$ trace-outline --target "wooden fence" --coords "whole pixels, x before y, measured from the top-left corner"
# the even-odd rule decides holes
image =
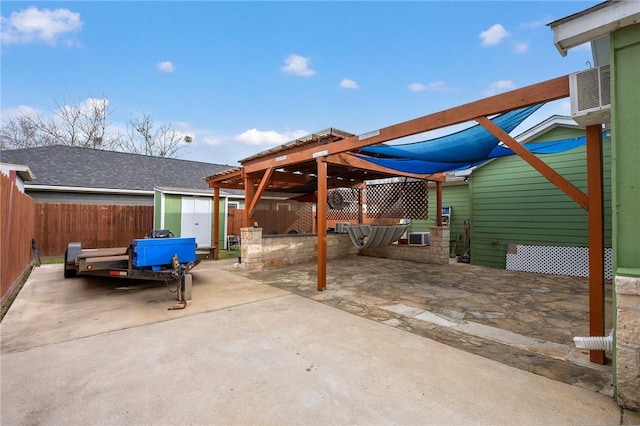
[[[31,241],[35,234],[35,202],[31,197],[21,192],[8,176],[0,173],[0,200],[1,204],[0,217],[0,245],[2,249],[0,257],[0,298],[3,302],[5,297],[10,294],[30,265],[33,258],[31,245]]]
[[[252,222],[257,222],[263,229],[263,233],[274,232],[281,234],[294,230],[299,233],[309,233],[313,232],[313,228],[312,224],[313,220],[310,203],[307,208],[301,208],[294,210],[281,210],[277,211],[269,210],[256,210],[252,218]],[[240,229],[245,226],[245,210],[229,208],[228,215],[227,231],[229,235],[240,235]]]
[[[36,206],[36,238],[41,256],[51,256],[62,257],[69,242],[80,242],[83,248],[114,247],[127,247],[134,238],[144,238],[153,228],[153,206],[100,205],[39,203]]]

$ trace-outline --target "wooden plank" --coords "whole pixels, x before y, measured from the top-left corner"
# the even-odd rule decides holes
[[[589,314],[590,336],[605,336],[604,277],[604,210],[603,187],[602,144],[602,125],[593,125],[586,128],[587,142],[587,166],[588,198],[589,260]],[[605,364],[605,351],[590,351],[590,361],[599,364]]]

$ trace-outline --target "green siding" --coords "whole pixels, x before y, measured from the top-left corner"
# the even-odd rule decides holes
[[[471,232],[471,263],[479,265],[506,268],[506,248],[508,244],[521,244],[567,246],[588,246],[587,212],[516,155],[495,160],[477,169],[470,175],[470,185],[472,217]],[[551,167],[586,193],[586,152],[584,146],[563,153],[539,156]],[[611,248],[611,146],[609,138],[605,138],[603,146],[605,217],[605,245]],[[584,131],[564,128],[554,128],[532,143],[555,140],[584,135]]]
[[[176,237],[179,237],[181,232],[181,217],[182,197],[179,195],[165,194],[165,229],[171,230]]]
[[[227,198],[220,198],[219,205],[219,221],[220,227],[218,235],[216,239],[217,241],[215,244],[217,249],[223,249],[225,246],[225,232],[227,224],[226,221],[226,204]],[[213,228],[214,228],[214,222],[212,222],[212,233],[215,232]],[[215,212],[212,212],[212,217],[214,217]],[[212,200],[212,206],[214,201]]]
[[[451,214],[450,236],[451,250],[453,250],[456,240],[462,229],[464,220],[469,224],[470,216],[469,184],[465,183],[463,184],[447,185],[443,185],[442,195],[443,199],[443,206],[451,206],[452,216]],[[436,224],[436,217],[437,213],[436,208],[436,188],[429,188],[428,220],[416,220],[411,222],[410,232],[414,232],[427,231]]]
[[[159,190],[154,190],[154,229],[160,229],[161,225],[161,212],[162,198],[162,194]]]
[[[640,97],[640,85],[638,81],[638,71],[640,67],[640,23],[620,29],[612,34],[613,59],[612,64],[612,122],[614,145],[615,203],[617,207],[615,215],[615,235],[614,264],[616,275],[640,276],[640,229],[638,225],[640,208],[640,139],[640,123],[638,109]]]

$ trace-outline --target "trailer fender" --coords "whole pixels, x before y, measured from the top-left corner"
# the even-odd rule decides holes
[[[67,249],[65,250],[64,265],[64,278],[71,278],[76,276],[77,274],[76,260],[78,255],[81,253],[81,243],[77,242],[69,243]]]

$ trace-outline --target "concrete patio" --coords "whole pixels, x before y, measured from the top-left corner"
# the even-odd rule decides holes
[[[617,424],[638,421],[633,413],[622,411],[611,398],[584,385],[573,386],[432,340],[410,324],[415,320],[433,324],[403,310],[415,303],[405,299],[392,305],[375,293],[366,301],[345,302],[340,292],[354,291],[338,287],[334,266],[327,291],[302,297],[293,282],[311,267],[281,269],[273,268],[249,277],[229,261],[204,262],[193,271],[193,302],[185,310],[167,310],[175,304],[164,284],[84,278],[63,280],[61,264],[36,268],[1,324],[1,424]],[[360,257],[340,261],[361,271]],[[279,289],[265,281],[281,282]],[[365,315],[359,310],[367,305],[370,312]],[[376,266],[386,263],[384,259],[375,259]],[[382,275],[376,267],[376,284]],[[352,276],[364,284],[369,279]]]

